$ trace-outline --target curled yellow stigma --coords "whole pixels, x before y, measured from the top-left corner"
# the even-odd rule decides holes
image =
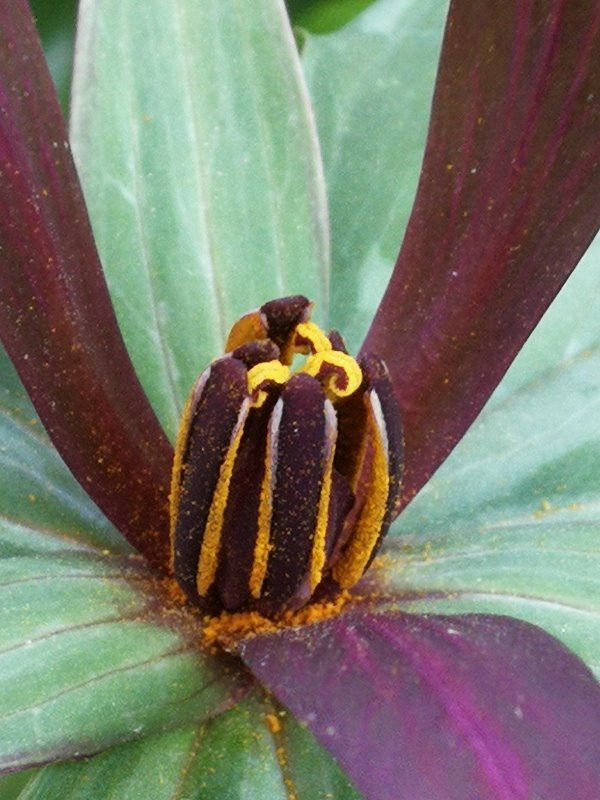
[[[347,397],[354,393],[360,387],[363,378],[361,368],[353,357],[340,351],[330,350],[318,352],[308,358],[301,370],[314,377],[321,379],[327,392],[331,395],[331,399]]]
[[[248,381],[248,388],[251,393],[261,386],[264,382],[271,382],[279,384],[285,384],[290,376],[290,371],[289,367],[283,364],[279,360],[275,359],[270,361],[258,363],[248,371],[247,379]]]
[[[295,349],[299,352],[309,353],[307,352],[317,353],[325,351],[332,351],[332,345],[330,340],[324,333],[315,323],[310,321],[300,323],[296,326],[295,333]]]

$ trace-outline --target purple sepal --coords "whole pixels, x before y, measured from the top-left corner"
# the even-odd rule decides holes
[[[239,648],[243,659],[260,681],[307,726],[340,763],[367,800],[572,800],[597,800],[600,795],[600,686],[586,666],[566,648],[539,628],[507,617],[479,615],[451,616],[415,616],[397,612],[376,613],[355,611],[324,622],[246,639]]]
[[[172,450],[139,384],[120,335],[95,247],[58,103],[26,0],[0,0],[0,335],[51,438],[75,477],[107,516],[152,563],[166,569],[168,562],[168,495]]]
[[[600,223],[600,5],[597,0],[486,3],[457,0],[451,4],[434,98],[426,152],[417,196],[397,265],[363,347],[383,358],[389,367],[403,419],[406,449],[404,501],[415,494],[463,435],[591,241]]]

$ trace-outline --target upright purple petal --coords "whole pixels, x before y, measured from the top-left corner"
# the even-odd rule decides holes
[[[336,758],[367,800],[559,800],[596,800],[600,795],[600,687],[584,664],[541,629],[503,616],[414,616],[396,612],[381,614],[355,612],[314,625],[247,639],[241,648],[242,656],[257,677],[312,730],[316,737]]]
[[[390,369],[403,413],[406,438],[405,496],[409,499],[440,464],[467,429],[586,248],[600,224],[600,2],[596,0],[527,0],[501,3],[453,1],[444,42],[423,169],[416,201],[395,271],[363,347],[384,357]]]
[[[170,447],[137,380],[120,335],[98,259],[55,93],[45,64],[26,0],[0,0],[0,335],[52,439],[75,476],[110,519],[156,565],[166,564],[168,540],[167,500],[171,455]]]

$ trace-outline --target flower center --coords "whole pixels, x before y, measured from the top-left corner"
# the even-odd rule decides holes
[[[210,611],[256,611],[271,616],[302,606],[312,598],[331,596],[350,587],[360,578],[373,557],[398,505],[401,439],[398,411],[385,365],[374,356],[363,356],[358,362],[346,352],[342,339],[335,331],[327,335],[309,320],[311,303],[300,296],[273,301],[243,316],[232,328],[226,344],[227,354],[213,362],[198,378],[183,414],[174,462],[171,497],[173,571],[189,600]],[[304,364],[293,369],[299,355],[305,356]]]

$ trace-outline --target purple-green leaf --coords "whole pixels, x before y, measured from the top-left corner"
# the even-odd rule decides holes
[[[155,565],[167,563],[167,499],[171,454],[170,447],[138,383],[118,329],[93,240],[56,97],[25,0],[0,0],[0,335],[47,430],[71,470],[102,510]]]
[[[243,659],[274,695],[308,725],[319,741],[334,755],[367,800],[466,800],[530,800],[538,797],[547,800],[596,800],[600,794],[600,764],[597,757],[600,738],[600,687],[584,664],[553,638],[534,626],[502,616],[415,616],[397,612],[380,613],[355,612],[308,627],[291,629],[246,640],[240,648]]]
[[[450,11],[436,87],[426,153],[417,198],[394,274],[364,345],[387,360],[404,416],[406,443],[405,495],[408,500],[435,470],[465,432],[591,240],[600,222],[600,4],[597,0],[574,3],[556,1],[489,4],[454,2]]]

